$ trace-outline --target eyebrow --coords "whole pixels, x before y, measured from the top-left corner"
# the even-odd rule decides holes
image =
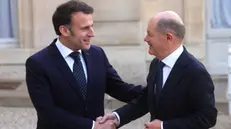
[[[151,34],[151,33],[148,29],[147,32],[150,36]]]
[[[81,29],[86,29],[90,27],[93,27],[93,23],[92,25],[82,26]]]

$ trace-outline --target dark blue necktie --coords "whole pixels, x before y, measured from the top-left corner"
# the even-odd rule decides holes
[[[156,82],[156,96],[160,96],[159,95],[162,89],[163,81],[163,67],[166,65],[161,61],[159,61],[157,67]]]
[[[74,77],[76,78],[77,82],[78,85],[81,93],[84,99],[85,99],[87,90],[87,84],[86,79],[83,68],[80,58],[80,53],[78,52],[73,52],[70,54],[70,58],[71,57],[74,59],[73,70]]]

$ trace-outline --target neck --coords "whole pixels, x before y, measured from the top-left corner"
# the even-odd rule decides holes
[[[70,41],[66,38],[62,36],[59,36],[59,39],[62,44],[72,50],[75,51],[74,47],[72,46],[74,45],[71,45]]]
[[[175,45],[169,48],[169,49],[162,52],[162,55],[158,56],[157,58],[161,60],[162,60],[167,57],[179,48],[181,44],[176,44],[178,45]]]

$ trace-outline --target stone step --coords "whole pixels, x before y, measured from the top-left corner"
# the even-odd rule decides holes
[[[227,102],[223,103],[225,102],[216,102],[216,108],[218,109],[219,113],[220,114],[224,115],[228,115],[229,113],[228,109],[229,111],[228,103]]]
[[[222,76],[213,75],[212,77],[215,87],[215,96],[216,102],[225,102],[229,101],[227,99],[227,90],[228,84],[227,75],[220,75]]]
[[[36,112],[34,108],[24,108],[16,107],[18,108],[5,107],[1,107],[0,105],[0,128],[3,129],[35,129],[36,127],[37,121]],[[143,129],[144,127],[144,123],[149,122],[150,118],[150,115],[148,114],[126,125],[119,129]],[[230,129],[231,125],[231,116],[230,116],[219,114],[217,118],[217,122],[216,126],[211,129]],[[107,113],[108,112],[112,112],[114,110],[109,109],[105,109]]]
[[[20,107],[33,107],[26,88],[25,83],[23,84],[15,90],[3,89],[0,90],[0,106]],[[215,86],[215,90],[216,104],[218,109],[221,113],[228,114],[228,109],[227,90],[227,76],[212,76]],[[110,108],[108,109],[113,109],[121,107],[124,103],[122,103],[106,95],[105,100],[105,107]]]
[[[27,92],[14,91],[8,90],[0,90],[0,106],[4,106],[17,107],[32,107],[31,101]]]
[[[0,106],[9,107],[33,107],[32,103],[31,102],[31,101],[28,96],[20,94],[16,94],[13,96],[3,96],[5,97],[0,96]],[[113,99],[114,100],[106,100],[105,98],[105,108],[110,109],[116,109],[124,105],[126,103],[123,103]],[[219,114],[222,114],[226,115],[230,114],[228,112],[228,102],[216,102],[216,106],[219,112]],[[2,93],[1,91],[0,95]]]
[[[7,91],[8,90],[2,91],[1,89],[0,94],[0,106],[21,107],[33,107],[33,106],[29,97],[28,93],[23,92],[19,92]],[[124,105],[124,103],[118,101],[112,98],[106,96],[105,99],[105,107],[111,109],[115,109],[120,107]],[[224,114],[228,114],[228,101],[219,100],[217,101],[216,102],[216,106],[220,112]]]

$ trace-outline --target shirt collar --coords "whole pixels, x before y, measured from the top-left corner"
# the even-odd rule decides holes
[[[165,63],[165,65],[171,68],[173,68],[174,65],[181,54],[182,54],[183,50],[183,45],[179,45],[181,46],[179,47],[173,52],[161,61],[164,63]]]
[[[73,51],[74,50],[72,50],[64,45],[62,44],[64,43],[61,43],[58,37],[56,42],[57,43],[55,43],[58,49],[63,57],[64,58],[68,57]],[[82,51],[80,50],[77,51],[81,54],[82,54]]]

